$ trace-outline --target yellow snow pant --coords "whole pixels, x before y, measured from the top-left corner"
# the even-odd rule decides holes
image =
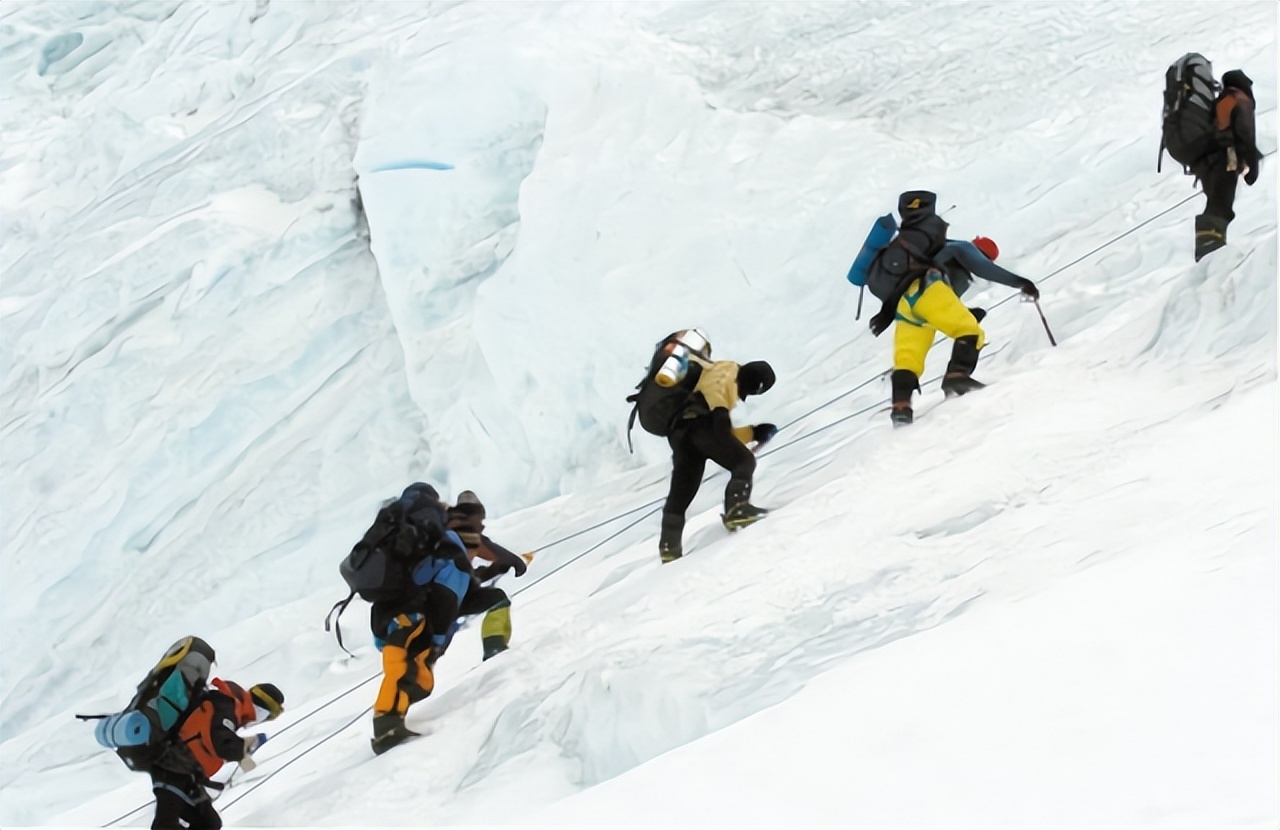
[[[894,339],[894,370],[903,369],[913,372],[919,377],[923,375],[927,353],[932,345],[936,331],[952,339],[977,335],[977,348],[981,349],[985,344],[985,333],[974,316],[954,292],[949,284],[935,271],[925,278],[925,288],[920,291],[920,280],[914,281],[900,300],[896,309]]]

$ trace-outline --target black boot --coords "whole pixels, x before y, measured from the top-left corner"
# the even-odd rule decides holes
[[[661,562],[666,564],[682,557],[682,534],[684,523],[684,515],[668,514],[664,512],[662,519],[659,546]]]
[[[913,420],[913,410],[911,404],[912,393],[918,389],[918,376],[909,370],[899,369],[891,374],[892,398],[891,420],[895,427],[912,424]]]
[[[481,661],[485,661],[507,650],[509,647],[504,636],[500,635],[493,635],[482,638],[483,657]]]
[[[958,338],[954,341],[952,356],[942,382],[941,387],[946,397],[960,396],[985,386],[971,377],[978,361],[977,334]]]
[[[1226,233],[1228,222],[1222,218],[1202,214],[1195,217],[1195,262],[1199,261],[1208,254],[1226,246]]]
[[[725,527],[730,530],[736,530],[751,524],[766,516],[769,510],[750,504],[749,499],[752,487],[751,481],[731,480],[726,489],[725,500],[725,512],[722,517],[722,521]]]
[[[417,737],[421,734],[410,730],[404,724],[404,716],[398,713],[393,712],[374,716],[373,723],[374,736],[371,742],[374,753],[379,755],[410,738]]]

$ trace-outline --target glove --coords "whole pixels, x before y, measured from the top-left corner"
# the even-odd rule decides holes
[[[976,307],[968,309],[977,322],[981,323],[987,314],[986,310],[980,307]]]
[[[257,751],[263,745],[268,741],[268,736],[264,733],[259,733],[244,738],[245,744],[245,754],[250,755]]]
[[[778,428],[773,423],[765,423],[754,426],[752,429],[753,433],[752,437],[757,445],[762,445],[770,440],[776,435]]]
[[[1259,173],[1257,165],[1250,167],[1248,172],[1244,175],[1244,180],[1247,185],[1251,186],[1256,183]]]
[[[874,336],[878,336],[884,332],[893,322],[895,318],[895,310],[891,308],[880,311],[870,319],[869,324],[870,329]]]
[[[267,742],[268,736],[264,733],[259,733],[244,738],[245,748],[245,753],[242,759],[238,763],[241,770],[246,773],[251,771],[256,768],[257,764],[252,757],[252,753],[256,752],[261,746]]]
[[[1040,292],[1033,282],[1024,278],[1020,287],[1020,289],[1023,295],[1032,299],[1033,300],[1038,300],[1040,296]]]

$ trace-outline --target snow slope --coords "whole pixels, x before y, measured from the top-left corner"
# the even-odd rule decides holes
[[[928,823],[1274,826],[1277,794],[1276,175],[1239,191],[1229,247],[1193,265],[1190,178],[1153,171],[1163,67],[1190,49],[1254,77],[1263,151],[1275,148],[1276,11],[1271,4],[269,4],[19,4],[0,9],[3,359],[0,824],[147,826],[148,783],[97,746],[73,713],[115,709],[171,640],[194,631],[215,644],[223,677],[280,684],[289,702],[259,765],[218,800],[227,825]],[[319,620],[343,591],[335,565],[385,497],[417,478],[482,494],[498,542],[539,553],[527,577],[501,583],[515,597],[513,650],[479,666],[477,633],[467,629],[438,668],[437,692],[408,718],[431,737],[376,759],[368,752],[368,707],[378,666],[358,603],[344,618],[356,658],[340,653]],[[995,285],[965,298],[989,309],[982,394],[948,403],[927,383],[911,430],[892,431],[883,412],[890,343],[870,336],[843,275],[869,223],[910,187],[935,189],[956,236],[993,236],[1006,266],[1037,281],[1059,347],[1050,348],[1038,316]],[[659,567],[654,536],[669,463],[663,442],[639,432],[627,454],[624,401],[661,335],[694,324],[710,333],[717,357],[770,360],[780,382],[738,416],[785,427],[759,463],[756,501],[777,509],[769,521],[729,537],[717,522],[723,474],[711,477],[690,513],[684,561]]]

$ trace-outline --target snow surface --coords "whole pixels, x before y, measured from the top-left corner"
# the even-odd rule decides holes
[[[281,685],[288,702],[254,773],[239,773],[217,803],[228,826],[746,824],[1275,827],[1280,819],[1280,576],[1277,569],[1276,170],[1269,159],[1255,188],[1240,187],[1228,248],[1192,264],[1192,218],[1203,202],[1171,162],[1154,172],[1163,67],[1188,50],[1254,77],[1262,149],[1275,150],[1276,6],[1260,3],[271,4],[13,3],[0,8],[3,390],[0,621],[0,825],[147,826],[149,783],[99,747],[75,713],[114,711],[171,641],[194,632],[215,644],[220,676]],[[384,498],[416,479],[482,495],[498,542],[538,553],[527,577],[500,582],[514,596],[512,651],[480,665],[477,626],[466,628],[438,667],[437,692],[408,716],[429,737],[374,758],[367,712],[380,666],[358,602],[345,615],[349,659],[319,623],[344,590],[335,566]],[[980,394],[947,403],[926,383],[915,427],[893,432],[883,411],[891,343],[870,336],[844,274],[870,222],[912,187],[935,189],[956,237],[985,234],[1000,242],[1002,264],[1037,281],[1059,346],[1050,348],[1035,309],[982,282],[965,300],[991,309]],[[717,357],[770,360],[780,382],[736,417],[785,427],[759,462],[755,500],[777,510],[768,521],[730,537],[717,522],[724,473],[710,477],[689,515],[685,560],[660,567],[654,538],[670,460],[664,442],[637,431],[627,453],[624,403],[658,337],[693,324],[709,332]],[[943,344],[930,356],[930,380],[948,359]]]

